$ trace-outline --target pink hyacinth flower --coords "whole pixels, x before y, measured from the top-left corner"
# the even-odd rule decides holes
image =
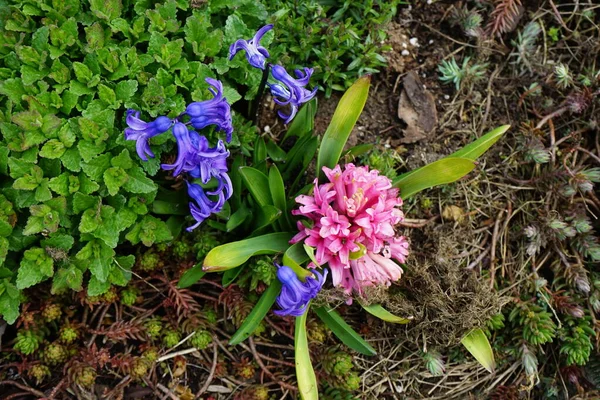
[[[300,207],[292,214],[306,217],[309,221],[305,223],[298,222],[299,233],[292,239],[291,244],[303,241],[307,245],[315,248],[316,261],[322,265],[327,263],[330,269],[334,286],[343,288],[348,295],[354,292],[361,294],[364,287],[378,285],[388,286],[401,277],[403,270],[396,262],[405,263],[408,255],[409,244],[406,237],[396,235],[396,227],[405,217],[401,210],[402,200],[398,195],[398,189],[393,188],[389,178],[379,175],[379,171],[348,164],[342,169],[339,165],[331,169],[324,166],[323,170],[329,182],[320,185],[315,179],[313,194],[297,196],[296,200]]]

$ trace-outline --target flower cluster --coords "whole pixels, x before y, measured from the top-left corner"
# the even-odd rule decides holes
[[[285,316],[289,315],[294,316],[299,316],[304,313],[309,302],[314,298],[321,289],[327,276],[327,270],[322,274],[314,270],[315,278],[307,277],[305,282],[302,282],[291,268],[287,266],[282,266],[275,264],[278,267],[277,276],[282,285],[282,290],[276,301],[281,310],[275,310],[274,313],[278,315]]]
[[[190,231],[200,225],[208,216],[221,210],[226,200],[232,196],[232,185],[227,172],[227,160],[229,153],[220,139],[216,146],[211,148],[206,137],[189,128],[189,124],[196,129],[202,129],[210,125],[215,125],[217,130],[225,133],[227,142],[231,140],[233,129],[230,107],[223,95],[223,87],[220,81],[210,78],[205,78],[214,97],[209,100],[189,104],[184,113],[172,120],[163,115],[151,122],[145,122],[139,118],[140,112],[128,109],[126,121],[129,127],[125,131],[125,139],[130,140],[136,140],[137,153],[142,160],[147,161],[148,157],[155,157],[149,146],[149,139],[171,129],[177,143],[178,153],[174,164],[161,164],[163,170],[172,170],[174,176],[187,172],[192,178],[199,179],[203,184],[207,184],[214,178],[217,182],[216,190],[206,191],[201,185],[188,182],[188,193],[193,201],[189,203],[192,217],[196,220],[196,224],[186,229]],[[185,118],[187,122],[181,122]]]
[[[308,226],[298,221],[299,233],[292,239],[291,244],[305,240],[305,244],[316,248],[316,262],[322,265],[327,263],[331,271],[334,286],[342,286],[349,295],[353,290],[361,295],[364,287],[381,284],[387,285],[401,278],[402,269],[393,259],[403,264],[407,260],[409,243],[404,236],[396,236],[395,227],[404,217],[400,208],[402,201],[398,194],[398,190],[392,187],[391,181],[376,170],[371,170],[367,167],[358,167],[348,163],[343,170],[337,165],[334,169],[322,168],[329,182],[321,185],[315,180],[314,192],[312,196],[302,195],[295,199],[301,206],[292,214],[305,216],[310,220]]]
[[[287,115],[279,110],[278,115],[285,120],[286,124],[290,123],[296,114],[301,105],[311,100],[316,94],[318,88],[316,87],[311,91],[306,88],[313,73],[313,69],[309,68],[304,68],[304,73],[300,70],[295,70],[295,74],[297,78],[293,78],[281,65],[271,65],[267,63],[266,59],[270,57],[269,53],[266,48],[260,45],[260,41],[266,32],[272,29],[274,25],[266,25],[258,30],[254,37],[248,41],[240,39],[231,45],[229,52],[230,61],[239,51],[244,50],[249,64],[255,68],[263,70],[266,78],[271,66],[271,75],[276,82],[268,83],[275,102],[280,105],[289,105],[291,110]]]

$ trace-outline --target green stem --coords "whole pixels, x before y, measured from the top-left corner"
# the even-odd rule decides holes
[[[254,102],[253,101],[252,107],[250,113],[250,117],[255,125],[257,121],[258,117],[258,108],[261,102],[264,91],[268,78],[270,70],[270,64],[267,63],[263,71],[263,75],[258,89],[257,95]]]

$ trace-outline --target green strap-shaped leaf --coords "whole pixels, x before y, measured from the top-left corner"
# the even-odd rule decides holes
[[[348,325],[336,311],[328,307],[317,307],[313,309],[319,317],[332,331],[345,345],[362,354],[371,356],[376,355],[376,351],[352,328]]]
[[[183,274],[179,280],[178,285],[179,288],[185,288],[189,287],[194,284],[202,278],[206,273],[202,268],[202,264],[196,264],[195,266],[188,270]]]
[[[296,136],[302,137],[312,131],[314,127],[314,118],[316,113],[317,107],[317,101],[315,97],[314,99],[307,103],[302,106],[292,122],[289,126],[287,131],[282,140],[283,143],[288,137]]]
[[[500,138],[510,127],[510,125],[503,125],[489,132],[480,138],[447,157],[463,158],[475,160],[489,149],[493,144],[497,142]]]
[[[338,162],[348,138],[362,111],[366,102],[370,85],[370,75],[359,78],[345,93],[337,106],[331,121],[323,137],[319,151],[317,161],[317,170],[320,176],[323,176],[322,166],[333,168]]]
[[[287,210],[287,200],[286,198],[284,182],[278,168],[274,165],[272,165],[269,171],[268,181],[269,183],[269,187],[274,206],[278,208],[282,213],[282,217],[278,222],[283,231],[292,231],[293,226],[289,217]]]
[[[306,328],[306,322],[308,311],[308,305],[306,312],[302,315],[296,318],[295,323],[295,353],[296,375],[301,400],[318,400],[318,386],[314,370],[310,358]]]
[[[260,323],[264,318],[269,310],[273,305],[281,290],[281,283],[275,279],[262,295],[251,312],[231,338],[229,342],[230,345],[236,345],[247,339],[255,330]]]
[[[401,324],[406,324],[411,321],[412,317],[406,318],[400,317],[393,314],[384,308],[379,304],[365,305],[361,304],[364,310],[382,320],[387,322]]]
[[[296,273],[298,277],[304,281],[307,277],[314,275],[308,270],[301,267],[301,265],[309,260],[309,257],[305,251],[301,243],[296,243],[288,248],[284,254],[282,260],[283,264],[291,268]]]
[[[254,198],[260,206],[273,205],[270,193],[268,177],[260,171],[251,167],[240,167],[238,170],[246,186]]]
[[[289,241],[293,235],[291,233],[283,232],[281,233],[273,233],[239,241],[229,243],[215,247],[206,256],[203,265],[203,270],[207,272],[219,272],[234,268],[244,263],[251,257],[255,255],[283,253],[289,248]]]
[[[436,186],[453,182],[461,178],[473,170],[475,166],[473,160],[462,158],[444,158],[413,171],[398,178],[393,182],[393,186],[399,188],[401,197],[405,199],[423,190]]]
[[[465,347],[485,369],[492,373],[495,368],[495,364],[494,355],[490,344],[484,332],[479,328],[472,331],[463,338],[461,342]]]

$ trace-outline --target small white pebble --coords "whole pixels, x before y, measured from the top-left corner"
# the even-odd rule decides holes
[[[433,38],[432,40],[431,38],[428,43],[431,44],[435,43],[434,42]]]
[[[426,73],[423,73],[422,76],[424,78],[426,78]]]
[[[427,90],[425,89],[427,89],[426,85],[423,85],[423,89]]]
[[[412,37],[414,38],[409,39],[409,43],[414,47],[419,47],[418,40],[416,37]]]
[[[357,129],[360,131],[364,131],[365,129],[365,127],[363,126],[359,126]]]
[[[387,150],[388,149],[391,147],[390,144],[386,143],[385,142],[384,146]]]
[[[408,50],[404,49],[403,51],[402,49],[401,55],[403,56],[407,56],[411,53]]]
[[[444,94],[444,99],[449,100],[450,98],[450,96],[446,94],[445,96]]]
[[[408,47],[407,43],[403,42],[402,45],[402,47],[406,49],[407,47],[408,49]]]
[[[425,2],[429,5],[433,3],[433,0],[428,0]]]
[[[264,126],[264,130],[266,133],[270,133],[271,131],[271,129],[269,125],[265,125],[267,126]]]

